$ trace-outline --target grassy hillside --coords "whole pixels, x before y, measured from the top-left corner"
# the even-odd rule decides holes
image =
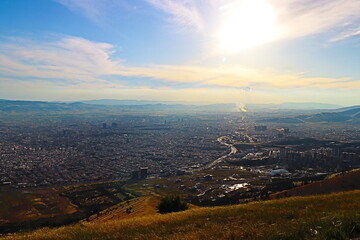
[[[335,175],[331,176],[324,180],[288,190],[278,193],[273,194],[269,197],[272,199],[275,199],[293,196],[304,196],[320,194],[326,194],[330,193],[346,191],[360,189],[360,169],[356,169],[348,172],[339,173]]]
[[[124,181],[110,181],[106,182],[91,183],[79,185],[72,185],[53,188],[33,189],[20,191],[6,192],[0,192],[0,233],[11,232],[18,231],[22,229],[32,229],[47,226],[58,226],[69,223],[76,222],[89,216],[96,212],[101,211],[117,204],[133,198],[137,196],[123,189]]]
[[[73,204],[67,198],[60,196],[56,190],[48,188],[50,189],[40,189],[32,191],[22,192],[4,192],[0,193],[0,229],[4,223],[21,222],[35,220],[41,218],[46,218],[75,213],[77,211],[77,207]]]
[[[149,196],[145,197],[140,197],[125,201],[100,212],[89,217],[87,220],[94,223],[97,222],[99,223],[111,220],[119,220],[132,218],[142,216],[158,214],[156,207],[159,203],[161,198],[160,196]]]
[[[162,215],[157,212],[156,206],[160,203],[161,197],[160,195],[152,195],[148,196],[140,197],[125,201],[104,210],[87,218],[84,222],[90,222],[94,223],[96,222],[100,223],[111,220],[122,220],[137,217],[150,215],[154,216],[155,215]],[[190,209],[199,207],[188,203]]]
[[[54,229],[41,229],[31,233],[6,236],[0,239],[11,239],[15,240],[26,239],[72,239],[76,240],[95,239],[270,239],[289,239],[294,240],[299,239],[346,239],[360,233],[360,191],[352,191],[352,192],[304,197],[298,197],[276,200],[223,207],[205,208],[197,208],[188,210],[184,212],[161,215],[152,215],[122,220],[111,220],[103,222],[85,223]]]

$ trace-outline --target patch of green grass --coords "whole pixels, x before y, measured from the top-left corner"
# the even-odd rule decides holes
[[[313,239],[317,240],[334,239],[347,239],[351,236],[360,233],[360,191],[353,191],[344,193],[303,197],[298,197],[262,202],[256,202],[243,205],[237,205],[222,207],[191,209],[183,212],[160,215],[153,215],[122,220],[107,221],[102,223],[86,223],[53,229],[42,229],[29,233],[3,237],[2,239],[11,239],[15,240],[30,239],[38,240],[43,239],[125,239],[173,239],[177,240],[184,239],[239,239],[294,240]]]

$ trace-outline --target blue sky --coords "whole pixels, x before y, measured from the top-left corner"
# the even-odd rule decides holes
[[[135,99],[214,103],[218,102],[255,103],[306,102],[320,102],[347,105],[360,104],[360,1],[352,0],[161,0],[2,0],[0,10],[0,98],[12,99],[64,101],[111,98],[116,99]]]

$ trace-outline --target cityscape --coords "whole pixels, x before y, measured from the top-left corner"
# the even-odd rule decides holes
[[[233,112],[216,114],[203,112],[195,114],[176,113],[168,114],[155,113],[148,115],[141,113],[114,114],[107,116],[80,116],[65,117],[61,115],[54,115],[49,121],[45,116],[11,121],[4,120],[0,130],[1,138],[0,146],[1,152],[1,189],[25,189],[67,185],[100,181],[135,179],[159,179],[176,176],[189,175],[209,169],[245,169],[249,172],[256,173],[252,181],[261,179],[270,181],[274,177],[299,179],[326,175],[360,167],[360,149],[357,140],[360,136],[360,128],[358,124],[337,122],[329,123],[289,123],[267,122],[271,114],[259,111],[257,112]],[[207,191],[193,190],[192,195],[199,195]],[[281,115],[294,115],[285,111]],[[262,182],[262,187],[267,184]]]
[[[60,0],[0,0],[0,240],[274,240],[360,240],[360,4],[359,0]]]

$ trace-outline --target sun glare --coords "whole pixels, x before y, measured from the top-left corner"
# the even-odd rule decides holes
[[[221,50],[229,53],[233,53],[256,46],[257,46],[275,39],[277,35],[276,14],[272,5],[265,0],[238,0],[220,9],[223,11],[222,20],[219,33],[219,46]]]

